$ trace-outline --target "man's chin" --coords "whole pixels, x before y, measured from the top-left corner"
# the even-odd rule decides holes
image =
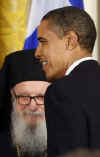
[[[56,75],[48,73],[46,73],[46,77],[48,81],[53,82],[57,80],[57,79]]]

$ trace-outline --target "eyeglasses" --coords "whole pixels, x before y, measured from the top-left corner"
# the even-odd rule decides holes
[[[44,96],[40,95],[34,96],[28,96],[20,95],[16,95],[15,91],[14,90],[14,95],[16,99],[18,102],[18,104],[23,105],[29,105],[30,104],[32,99],[34,99],[34,101],[35,101],[37,105],[44,105],[43,101],[44,103]]]

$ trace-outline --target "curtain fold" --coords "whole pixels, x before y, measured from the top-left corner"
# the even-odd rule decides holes
[[[10,53],[15,51],[23,49],[24,41],[26,32],[27,18],[27,5],[28,1],[26,0],[0,0],[0,67],[2,66],[5,56]]]

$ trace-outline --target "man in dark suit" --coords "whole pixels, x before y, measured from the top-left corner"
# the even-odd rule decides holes
[[[49,86],[46,93],[45,98],[46,112],[46,116],[48,136],[48,157],[54,157],[66,153],[76,148],[81,147],[96,148],[100,148],[100,66],[96,60],[92,58],[92,53],[96,38],[96,29],[93,21],[89,15],[83,10],[71,6],[54,10],[45,15],[42,20],[39,27],[38,32],[38,39],[40,43],[35,55],[40,61],[47,76],[48,80],[55,82]]]
[[[26,50],[15,52],[11,54],[6,57],[5,62],[0,72],[0,148],[1,146],[0,152],[0,156],[3,157],[9,156],[10,157],[45,157],[46,153],[47,143],[46,124],[45,122],[44,103],[44,94],[46,89],[49,84],[46,80],[45,74],[44,73],[39,62],[34,58],[34,54],[35,50],[31,49],[33,50]]]

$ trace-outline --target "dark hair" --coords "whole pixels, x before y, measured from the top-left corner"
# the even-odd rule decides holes
[[[83,10],[82,9],[70,6],[68,7],[67,7],[56,9],[52,11],[51,11],[45,15],[42,19],[42,21],[44,20],[48,20],[49,25],[48,25],[50,29],[51,29],[56,32],[59,37],[62,37],[70,31],[74,31],[78,36],[78,40],[81,47],[84,48],[88,49],[91,53],[92,52],[96,38],[96,30],[95,25],[93,21],[89,15]]]

